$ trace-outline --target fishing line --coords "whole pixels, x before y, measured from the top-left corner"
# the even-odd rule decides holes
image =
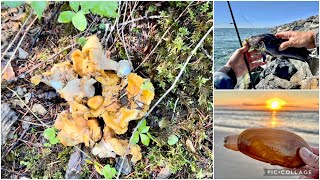
[[[237,35],[240,45],[240,47],[242,47],[242,43],[239,32],[238,31],[238,30],[233,14],[230,3],[231,2],[227,1],[230,12],[233,22],[233,24],[235,28]],[[255,89],[254,82],[253,84],[253,79],[249,65],[248,61],[246,57],[246,55],[244,55],[244,61],[248,70],[250,81],[252,88],[253,89]]]

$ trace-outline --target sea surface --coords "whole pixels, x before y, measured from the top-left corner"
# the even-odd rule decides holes
[[[215,109],[214,118],[215,131],[227,131],[231,133],[240,133],[244,130],[248,128],[267,127],[278,128],[294,132],[302,137],[309,143],[315,144],[319,144],[319,115],[318,111],[307,112],[305,111],[276,112],[266,111],[257,111],[235,110],[229,110]]]
[[[240,48],[240,46],[235,29],[233,28],[215,28],[214,31],[214,70],[217,71],[225,64],[236,49]],[[239,28],[239,32],[242,42],[247,38],[251,37],[252,36],[261,34],[266,33],[270,33],[272,29],[266,28]]]

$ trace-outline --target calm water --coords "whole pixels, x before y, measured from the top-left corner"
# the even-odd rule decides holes
[[[254,111],[232,110],[223,110],[215,109],[214,118],[215,130],[220,130],[227,131],[231,133],[239,133],[248,128],[261,127],[268,127],[279,128],[295,132],[306,140],[310,143],[319,144],[319,112],[278,112],[274,113],[269,111]]]
[[[240,45],[234,28],[215,28],[214,31],[215,32],[214,37],[214,65],[215,71],[219,70],[228,60],[234,51],[240,47]],[[242,42],[243,41],[247,38],[252,36],[255,35],[266,33],[270,33],[271,29],[253,28],[247,29],[249,28],[240,28],[239,31]]]

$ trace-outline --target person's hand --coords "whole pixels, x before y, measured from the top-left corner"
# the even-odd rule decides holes
[[[254,50],[250,52],[248,52],[249,48],[249,46],[246,42],[245,45],[241,48],[236,50],[230,58],[226,65],[227,66],[231,68],[235,73],[237,78],[241,76],[242,76],[248,72],[244,59],[244,56],[245,54],[248,61],[250,69],[250,70],[256,67],[266,64],[266,62],[257,62],[258,59],[259,61],[262,57],[261,53],[260,53],[256,50]]]
[[[311,48],[315,48],[314,33],[313,31],[302,32],[296,31],[285,31],[287,32],[283,32],[275,34],[276,37],[287,40],[289,40],[284,42],[279,46],[279,51],[282,51],[290,47],[294,47],[299,48],[304,47],[309,49]]]
[[[310,175],[302,176],[299,178],[309,178],[318,179],[319,177],[319,148],[317,147],[311,147],[312,152],[306,148],[304,147],[299,150],[299,154],[301,158],[306,165],[306,166],[303,167],[299,169],[304,170],[309,170],[313,173]]]

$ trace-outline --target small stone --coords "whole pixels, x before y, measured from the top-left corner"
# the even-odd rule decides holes
[[[19,96],[23,96],[24,94],[24,89],[20,87],[18,87],[16,91],[16,92]]]
[[[22,108],[25,106],[23,102],[18,99],[14,99],[12,102],[12,105],[14,108],[18,106]]]
[[[163,168],[162,168],[156,178],[159,179],[165,179],[169,178],[172,172],[171,171],[169,165],[167,165]]]
[[[18,50],[18,52],[19,56],[18,54],[19,59],[26,59],[28,57],[29,53],[24,50],[23,49],[19,47]]]
[[[31,122],[32,118],[31,116],[25,116],[23,120],[28,122],[22,122],[22,128],[26,130],[27,129],[30,127],[30,123],[26,123],[29,122]]]
[[[195,153],[196,151],[191,140],[189,139],[187,139],[186,142],[187,150],[188,148],[191,152]]]
[[[132,166],[131,161],[129,161],[127,157],[125,157],[123,165],[121,171],[122,174],[127,175],[131,173],[132,171]],[[116,163],[115,167],[117,171],[119,171],[121,166],[122,160],[122,158],[116,158]]]
[[[41,115],[45,115],[47,112],[47,110],[40,104],[34,104],[32,108],[32,111]]]
[[[25,103],[28,104],[31,98],[32,94],[30,93],[28,93],[24,95],[25,99]]]

